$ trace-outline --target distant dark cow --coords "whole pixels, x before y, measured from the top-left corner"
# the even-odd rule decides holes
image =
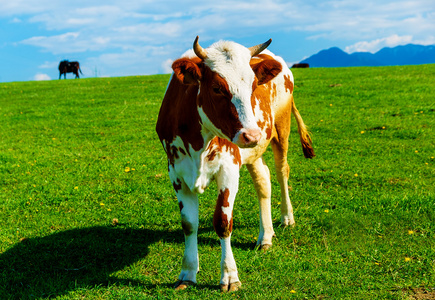
[[[309,64],[307,63],[295,63],[297,64],[293,64],[292,68],[309,68]]]
[[[64,60],[62,61],[61,61],[58,68],[59,68],[60,75],[59,73],[59,78],[60,80],[63,73],[64,75],[64,79],[66,79],[66,73],[73,73],[77,76],[74,78],[79,78],[79,70],[82,75],[83,75],[80,68],[79,62],[76,61],[70,62],[68,60]]]

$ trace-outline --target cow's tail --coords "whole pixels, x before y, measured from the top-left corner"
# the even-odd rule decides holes
[[[298,131],[304,155],[307,158],[311,158],[315,156],[314,150],[312,146],[312,141],[307,128],[299,112],[296,107],[294,100],[292,102],[292,112],[296,120],[298,128]]]

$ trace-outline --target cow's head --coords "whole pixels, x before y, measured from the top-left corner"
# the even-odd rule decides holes
[[[254,68],[250,66],[250,59],[265,49],[271,43],[271,39],[263,44],[248,48],[233,42],[221,41],[214,44],[205,50],[199,45],[197,36],[193,48],[194,52],[175,61],[172,66],[175,75],[183,84],[192,85],[199,85],[197,100],[198,111],[203,125],[209,131],[215,135],[228,140],[243,148],[255,146],[262,139],[262,134],[254,116],[252,95],[257,86],[268,82],[281,72],[282,66],[277,61],[256,64]]]

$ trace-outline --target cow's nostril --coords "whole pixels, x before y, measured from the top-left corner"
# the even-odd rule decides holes
[[[238,138],[238,140],[237,144],[241,147],[252,147],[256,146],[261,138],[261,133],[259,130],[253,129],[243,129]]]
[[[251,140],[247,133],[245,131],[242,135],[243,141],[245,143],[249,143]]]

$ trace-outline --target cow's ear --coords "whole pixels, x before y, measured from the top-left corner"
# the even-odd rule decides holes
[[[198,64],[200,61],[196,62],[195,59],[182,58],[175,61],[172,65],[173,70],[175,75],[181,83],[186,84],[198,84],[198,82],[202,77],[200,68],[199,68]]]
[[[278,75],[282,70],[282,64],[277,61],[273,59],[268,59],[260,62],[251,66],[258,80],[258,85],[264,84],[268,82]]]

